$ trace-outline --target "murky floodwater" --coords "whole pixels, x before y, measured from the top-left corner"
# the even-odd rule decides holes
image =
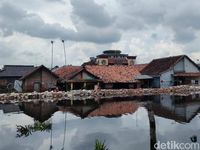
[[[163,142],[174,141],[184,143],[199,142],[200,128],[200,117],[199,113],[200,109],[200,99],[198,95],[194,95],[188,97],[166,96],[155,96],[139,98],[125,99],[102,100],[95,102],[91,101],[79,102],[64,104],[34,102],[15,104],[8,104],[0,105],[0,150],[59,150],[63,149],[68,150],[94,150],[95,140],[98,139],[103,142],[105,142],[105,144],[109,150],[144,150],[153,149],[153,145],[157,142]]]

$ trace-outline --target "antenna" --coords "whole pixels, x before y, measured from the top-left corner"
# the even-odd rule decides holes
[[[64,63],[66,67],[66,54],[65,45],[65,41],[63,40],[62,39],[64,53],[65,63]]]
[[[53,47],[54,41],[51,41],[52,47],[51,62],[51,71],[53,67]]]

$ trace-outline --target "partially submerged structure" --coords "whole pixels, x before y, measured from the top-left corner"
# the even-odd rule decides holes
[[[32,65],[4,65],[3,69],[1,70],[0,71],[0,87],[3,91],[1,92],[6,92],[8,90],[12,90],[14,88],[14,84],[15,80],[19,80],[23,75],[30,71],[34,69],[34,66]]]
[[[36,67],[31,71],[24,75],[20,80],[21,80],[23,84],[22,83],[22,88],[24,92],[34,92],[32,91],[40,92],[52,89],[56,87],[56,84],[59,77],[57,75],[47,68],[45,66],[41,65],[42,66]]]
[[[190,84],[194,84],[199,85],[200,83],[200,71],[199,66],[188,57],[189,56],[184,55],[181,55],[177,56],[169,57],[157,59],[152,60],[142,71],[141,69],[141,75],[136,76],[136,79],[141,81],[142,87],[153,87],[151,88],[167,87],[177,85]]]
[[[94,86],[97,85],[101,88],[108,89],[123,89],[136,88],[140,86],[140,83],[136,80],[133,78],[137,75],[141,73],[139,72],[147,65],[143,64],[145,65],[131,65],[133,66],[117,65],[102,66],[98,65],[88,65],[81,67],[77,67],[67,66],[59,69],[54,73],[61,75],[64,79],[66,82],[67,86],[67,90],[84,89],[94,89]],[[65,70],[67,71],[65,73],[64,69]]]

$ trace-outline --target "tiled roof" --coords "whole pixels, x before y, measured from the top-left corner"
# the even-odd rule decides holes
[[[134,79],[135,76],[139,74],[140,70],[146,65],[134,65],[130,66],[120,65],[115,65],[113,66],[85,66],[86,71],[87,71],[100,79],[105,83],[114,83],[119,82],[123,83],[132,82],[137,82]]]
[[[5,65],[3,69],[3,70],[0,71],[0,77],[21,77],[28,72],[34,69],[34,66],[30,65]]]
[[[69,79],[71,77],[76,73],[80,71],[82,68],[81,66],[65,66],[61,67],[57,69],[56,69],[54,73],[58,75],[60,77],[65,79]]]
[[[184,55],[179,55],[181,56],[176,56],[163,58],[157,59],[152,60],[141,72],[141,74],[152,75],[158,75],[163,72],[167,70],[171,67],[181,59],[186,56]]]
[[[189,72],[185,73],[175,73],[174,76],[181,77],[200,77],[200,72]]]
[[[100,116],[119,116],[125,114],[131,114],[137,111],[137,110],[139,106],[139,104],[135,102],[131,101],[126,101],[122,102],[117,102],[105,103],[101,105],[99,105],[101,106],[90,113],[88,115],[89,117]]]

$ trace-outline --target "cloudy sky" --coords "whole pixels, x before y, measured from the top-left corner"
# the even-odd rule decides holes
[[[7,64],[31,64],[38,65],[43,64],[50,67],[51,49],[51,40],[55,40],[54,47],[54,65],[62,66],[64,64],[63,49],[61,39],[65,40],[67,55],[67,64],[79,65],[83,62],[89,60],[89,57],[95,56],[106,49],[121,49],[123,53],[127,53],[131,55],[137,55],[137,63],[144,63],[148,62],[154,58],[173,55],[186,54],[192,58],[196,63],[200,56],[200,1],[198,0],[119,0],[43,0],[0,0],[0,65]]]

